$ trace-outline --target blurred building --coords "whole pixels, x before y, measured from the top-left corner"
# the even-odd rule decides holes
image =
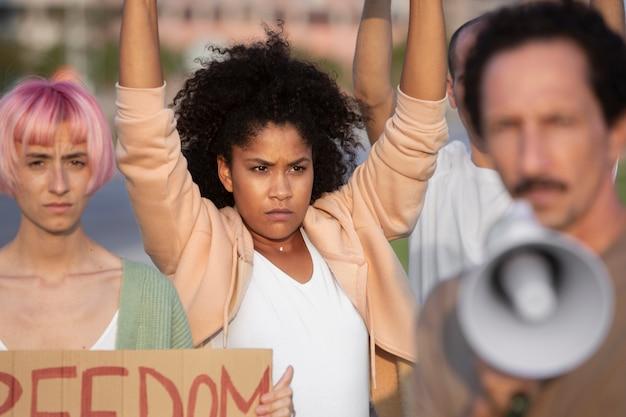
[[[203,19],[224,20],[234,20],[253,21],[261,19],[270,21],[277,19],[296,22],[304,22],[321,24],[358,23],[363,0],[302,0],[298,1],[288,0],[243,0],[239,1],[225,0],[215,0],[211,1],[201,0],[162,1],[162,9],[184,14],[188,18],[198,17]],[[394,18],[405,18],[408,10],[408,1],[395,1],[392,6]]]
[[[279,19],[285,21],[285,30],[290,41],[295,48],[315,56],[324,57],[346,68],[350,67],[363,0],[159,0],[161,37],[162,44],[186,53],[189,60],[202,54],[204,45],[210,43],[223,45],[236,41],[246,41],[263,36],[263,23],[273,24]],[[34,51],[42,51],[60,44],[65,45],[67,63],[81,70],[85,69],[87,57],[85,51],[88,46],[105,40],[114,41],[118,34],[121,0],[0,0],[0,37],[6,40],[14,41]],[[509,0],[445,0],[449,32],[466,20]],[[394,24],[394,42],[399,43],[405,39],[409,0],[392,0],[392,13]]]
[[[297,49],[305,50],[313,55],[325,57],[337,62],[343,66],[349,66],[351,62],[363,0],[236,0],[162,0],[160,4],[162,36],[174,45],[187,45],[190,56],[198,56],[202,51],[202,46],[208,43],[219,44],[227,44],[233,41],[244,41],[260,37],[263,33],[262,23],[272,24],[279,20],[284,21],[288,38]],[[392,4],[394,20],[397,34],[394,38],[400,42],[404,36],[408,15],[408,1],[395,0]]]
[[[279,19],[284,21],[289,38],[298,48],[339,61],[344,65],[350,62],[362,5],[361,0],[159,0],[162,43],[184,50],[197,50],[199,45],[209,43],[225,44],[234,41],[244,41],[262,35],[262,23],[273,24]],[[116,37],[122,0],[0,0],[0,36],[5,39],[12,40],[33,50],[45,50],[61,43],[68,46],[69,51],[79,51],[91,42]],[[408,1],[395,0],[393,4],[393,14],[399,30],[406,27]],[[80,68],[83,66],[76,52],[70,63]],[[98,16],[98,25],[92,25],[94,16]],[[110,24],[102,26],[103,20],[108,19]]]

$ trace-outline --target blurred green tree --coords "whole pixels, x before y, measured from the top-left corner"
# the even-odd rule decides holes
[[[0,91],[4,91],[15,83],[16,79],[22,77],[26,72],[27,63],[25,63],[21,46],[12,41],[0,39]]]

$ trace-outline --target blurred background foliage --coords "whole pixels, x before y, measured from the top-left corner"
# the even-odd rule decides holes
[[[0,39],[0,90],[4,91],[14,84],[18,80],[24,77],[33,75],[48,78],[59,68],[66,64],[67,51],[65,44],[58,44],[44,50],[36,52],[13,41],[4,40]],[[111,89],[117,81],[118,65],[118,44],[113,41],[108,41],[100,45],[88,47],[87,77],[96,91]],[[184,60],[181,52],[165,47],[162,50],[162,62],[166,76],[172,76],[184,70]]]

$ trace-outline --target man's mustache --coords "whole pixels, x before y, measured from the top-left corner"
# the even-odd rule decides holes
[[[567,190],[567,185],[561,181],[555,179],[549,178],[526,178],[521,181],[513,188],[513,192],[514,196],[522,196],[527,193],[532,191],[539,190],[551,190],[563,192]]]

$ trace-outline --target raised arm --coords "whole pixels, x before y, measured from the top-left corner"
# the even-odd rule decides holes
[[[357,168],[347,185],[337,194],[331,194],[329,198],[341,197],[347,214],[351,216],[357,230],[375,224],[382,230],[386,238],[390,240],[406,236],[413,228],[420,212],[428,180],[434,172],[437,152],[447,139],[445,115],[446,49],[443,11],[441,0],[411,0],[411,8],[409,34],[401,84],[395,114],[386,122],[383,135],[373,147],[366,162]],[[317,201],[315,206],[322,206],[322,201]]]
[[[402,73],[400,88],[403,92],[414,98],[425,100],[439,100],[445,97],[445,85],[447,72],[446,65],[446,46],[445,27],[443,9],[441,0],[410,0],[410,20],[406,52]]]
[[[156,0],[124,0],[120,39],[120,56],[119,81],[121,86],[133,88],[150,88],[163,86],[163,79],[160,61],[158,26],[158,14]]]
[[[217,212],[216,208],[203,204],[198,188],[193,182],[183,155],[173,112],[165,106],[164,84],[160,62],[156,0],[125,0],[124,4],[120,42],[120,84],[118,88],[116,125],[118,133],[117,153],[119,169],[125,177],[130,200],[141,229],[145,249],[161,272],[172,277],[176,274],[182,252],[194,231],[200,230],[209,237],[213,226],[207,211]],[[186,307],[191,297],[181,292],[181,298]],[[184,283],[176,282],[177,289],[187,288]]]
[[[386,120],[392,115],[395,105],[395,93],[391,83],[392,39],[391,11],[390,10],[391,0],[365,0],[357,37],[353,66],[353,84],[355,97],[359,100],[359,105],[362,113],[368,117],[366,127],[370,143],[373,144],[382,134]]]

